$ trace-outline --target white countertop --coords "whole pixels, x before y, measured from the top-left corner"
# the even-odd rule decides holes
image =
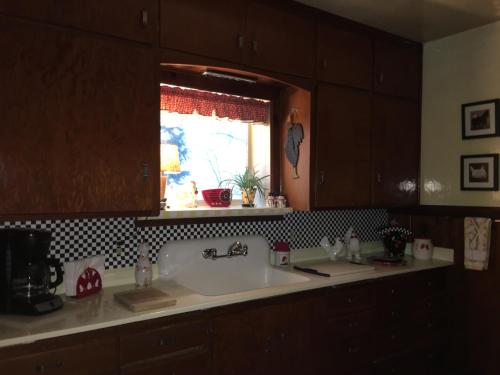
[[[171,282],[159,279],[154,280],[153,286],[168,293],[177,299],[177,305],[161,309],[138,313],[131,312],[114,301],[114,293],[134,288],[132,281],[133,273],[132,269],[124,270],[110,270],[109,274],[104,277],[104,285],[109,285],[96,295],[81,299],[75,299],[62,296],[64,303],[63,309],[44,316],[34,317],[8,315],[0,316],[0,347],[29,343],[44,339],[94,330],[189,312],[208,309],[220,306],[326,287],[339,285],[347,283],[448,266],[453,264],[453,250],[436,249],[434,257],[441,258],[428,261],[419,261],[409,258],[406,266],[376,266],[374,271],[343,276],[333,276],[329,278],[301,273],[311,279],[309,281],[288,285],[265,288],[219,296],[203,296]],[[295,262],[302,261],[323,260],[325,253],[320,249],[294,251]],[[290,268],[289,272],[297,272]]]

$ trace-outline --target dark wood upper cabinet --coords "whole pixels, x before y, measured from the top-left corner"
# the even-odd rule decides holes
[[[158,65],[154,50],[146,45],[0,16],[0,47],[5,52],[0,58],[0,73],[2,125],[0,129],[0,196],[2,200],[0,215],[6,217],[18,215],[43,215],[94,214],[105,212],[154,212],[158,204],[156,198],[159,194],[159,124],[158,113],[159,93],[156,70]]]
[[[370,206],[370,172],[371,168],[370,155],[371,107],[371,98],[368,92],[325,84],[319,84],[317,98],[316,164],[315,199],[314,206],[320,208],[346,207]]]
[[[14,16],[23,17],[38,21],[99,33],[115,36],[146,43],[151,43],[157,40],[158,24],[158,6],[156,0],[108,0],[104,1],[94,0],[26,0],[20,1],[0,0],[0,13]]]
[[[420,135],[419,113],[420,109],[419,104],[413,101],[376,95],[373,102],[373,127],[372,148],[373,170],[373,205],[381,207],[411,206],[418,204],[418,182]]]
[[[247,27],[250,46],[249,65],[268,70],[281,72],[306,77],[312,77],[314,65],[314,23],[310,18],[260,3],[250,2],[248,10]]]
[[[212,2],[201,0],[186,0],[181,2],[173,0],[162,0],[160,5],[161,21],[160,43],[163,47],[250,66],[266,70],[306,77],[312,77],[314,65],[314,24],[312,19],[289,11],[285,9],[246,0],[220,0]]]
[[[376,40],[374,46],[374,91],[380,93],[409,98],[415,99],[419,99],[420,95],[421,75],[421,46],[408,42],[397,42],[389,40]]]
[[[248,41],[245,35],[246,0],[220,0],[216,1],[196,0],[161,0],[160,6],[161,10],[161,22],[160,43],[162,47],[174,49],[237,63],[241,63],[248,47]]]
[[[373,53],[372,40],[369,35],[349,30],[337,28],[329,24],[320,23],[318,27],[317,58],[316,58],[318,79],[324,81],[369,90],[372,86],[372,73]]]

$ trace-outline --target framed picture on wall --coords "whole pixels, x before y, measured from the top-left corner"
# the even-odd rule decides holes
[[[500,132],[499,119],[500,121],[499,104],[500,99],[493,99],[491,100],[465,104],[462,105],[462,139],[478,138],[499,136]]]
[[[494,191],[498,190],[498,154],[484,154],[480,155],[465,155],[461,156],[461,190],[477,190]]]

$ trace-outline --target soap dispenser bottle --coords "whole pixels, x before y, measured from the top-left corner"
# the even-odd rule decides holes
[[[148,244],[144,242],[141,242],[138,247],[139,257],[135,266],[135,274],[136,286],[141,287],[147,287],[151,286],[152,282],[152,266],[151,262],[149,258],[149,254],[150,248]]]

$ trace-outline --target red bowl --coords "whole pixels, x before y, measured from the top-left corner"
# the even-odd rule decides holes
[[[214,207],[228,207],[231,202],[231,189],[225,189],[219,188],[221,189],[210,189],[202,190],[202,195],[204,200],[209,206]]]

